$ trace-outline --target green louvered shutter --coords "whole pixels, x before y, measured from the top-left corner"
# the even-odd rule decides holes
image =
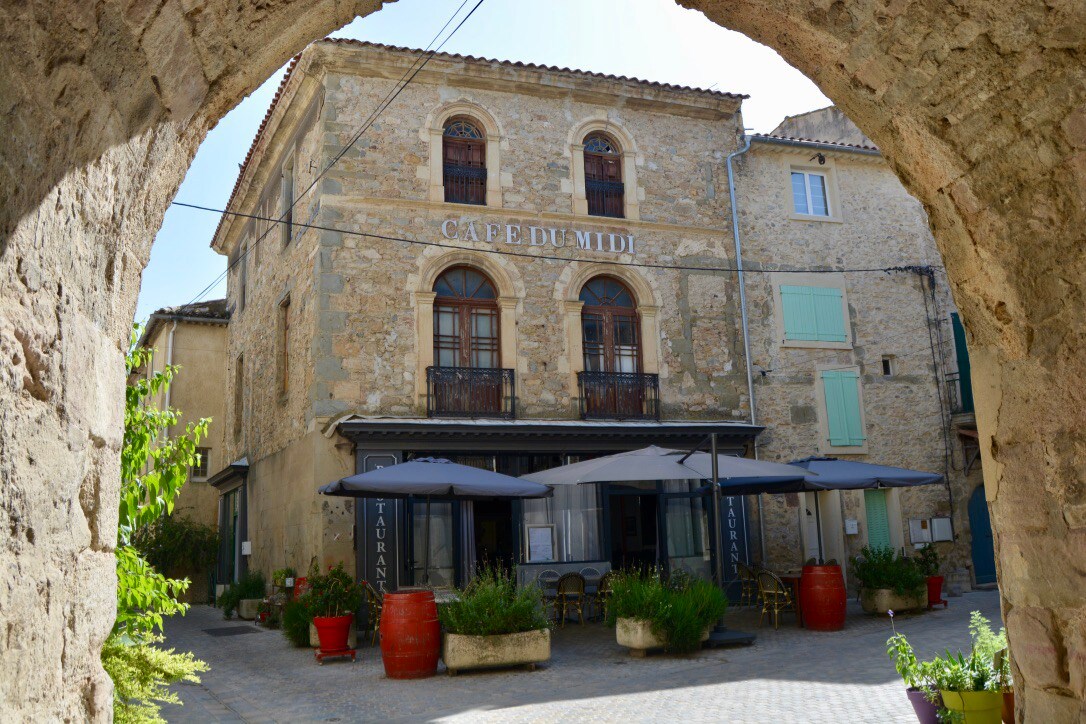
[[[780,288],[785,332],[785,338],[789,340],[818,341],[818,331],[814,306],[811,291],[812,287],[782,285]]]
[[[830,370],[821,372],[826,403],[828,436],[830,446],[862,446],[865,439],[859,398],[858,375],[855,371]]]
[[[838,288],[788,285],[780,286],[786,340],[842,342],[847,341],[847,331],[842,309],[842,290]]]
[[[868,533],[868,545],[871,549],[882,548],[887,548],[891,546],[887,508],[884,490],[866,490],[864,493]]]
[[[823,287],[810,287],[816,325],[818,341],[842,342],[846,341],[847,337],[842,308],[842,292],[841,288]]]

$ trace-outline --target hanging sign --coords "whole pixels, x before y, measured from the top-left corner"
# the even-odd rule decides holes
[[[451,219],[444,220],[441,226],[441,233],[444,239],[516,246],[540,251],[569,248],[583,251],[610,254],[636,254],[635,237],[631,234],[612,233],[555,227],[547,227],[506,223],[502,224],[465,219]]]
[[[738,563],[750,565],[746,503],[744,496],[732,495],[724,495],[720,500],[721,520],[720,530],[723,546],[723,572],[729,596],[733,601],[739,598]]]
[[[364,578],[379,592],[394,591],[398,586],[398,575],[397,523],[399,516],[399,501],[393,499],[369,498],[363,500],[363,533],[360,537],[362,544]],[[368,455],[364,462],[364,473],[398,463],[393,455]]]

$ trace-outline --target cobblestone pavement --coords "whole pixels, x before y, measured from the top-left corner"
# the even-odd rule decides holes
[[[168,645],[193,652],[212,666],[200,685],[178,685],[184,707],[165,705],[163,714],[172,722],[315,722],[381,720],[418,721],[652,721],[659,720],[753,722],[915,722],[904,688],[885,653],[885,642],[891,632],[889,619],[864,616],[852,600],[845,630],[825,634],[797,628],[788,614],[778,631],[758,627],[755,613],[733,609],[728,615],[731,626],[758,632],[754,646],[704,651],[688,657],[656,655],[636,660],[615,643],[613,631],[598,624],[570,625],[554,633],[551,662],[533,672],[519,670],[467,673],[410,682],[385,679],[378,648],[360,648],[358,663],[330,661],[318,667],[310,650],[291,648],[281,633],[236,620],[224,622],[219,611],[202,605],[167,625]],[[996,591],[981,591],[950,599],[950,608],[913,616],[899,615],[894,622],[923,656],[968,645],[969,611],[978,610],[994,622],[999,620],[999,599]],[[214,636],[206,630],[241,626],[254,632],[241,635]]]

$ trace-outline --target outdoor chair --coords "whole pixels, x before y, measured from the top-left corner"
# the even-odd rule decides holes
[[[779,628],[779,613],[789,611],[795,614],[796,610],[789,587],[785,585],[777,575],[767,570],[761,570],[758,574],[758,589],[762,604],[759,626],[763,624],[766,614],[771,614],[775,630]]]
[[[737,568],[738,580],[740,584],[740,598],[739,605],[742,607],[758,605],[759,600],[758,577],[754,569],[743,563],[738,563]]]
[[[369,612],[369,623],[372,627],[371,646],[374,645],[379,634],[380,623],[383,606],[383,597],[370,583],[366,582],[364,590],[365,601]]]
[[[572,572],[562,575],[557,582],[554,609],[560,625],[564,627],[568,614],[574,610],[578,615],[580,623],[584,625],[584,605],[586,601],[585,589],[586,585],[585,578],[579,573]]]
[[[598,607],[600,619],[605,620],[608,601],[612,592],[611,587],[611,582],[615,576],[615,571],[609,571],[603,575],[598,584],[594,599],[595,603]]]

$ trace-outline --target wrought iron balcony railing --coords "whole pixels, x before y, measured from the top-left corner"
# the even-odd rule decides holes
[[[969,413],[974,412],[972,392],[961,379],[959,372],[955,372],[946,375],[945,379],[951,414]]]
[[[585,181],[586,195],[590,215],[620,218],[624,217],[624,184],[620,182],[597,180],[590,179]]]
[[[587,371],[578,373],[578,381],[580,397],[580,412],[582,419],[624,419],[659,420],[659,378],[657,374],[592,372]]]
[[[515,419],[515,377],[513,369],[493,369],[458,367],[432,367],[427,367],[427,416],[432,417],[498,418]]]
[[[468,204],[485,205],[486,199],[487,169],[483,167],[476,167],[448,164],[444,165],[443,181],[445,188],[445,201]]]

